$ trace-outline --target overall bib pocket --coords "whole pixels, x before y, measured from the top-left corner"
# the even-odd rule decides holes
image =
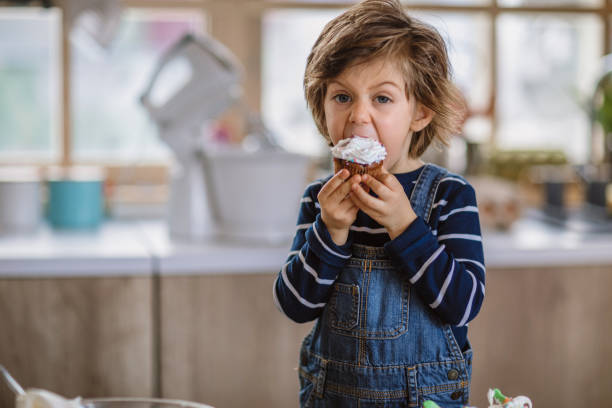
[[[390,262],[385,260],[374,261],[352,258],[349,267],[343,270],[334,285],[328,305],[326,320],[332,330],[338,334],[375,340],[397,338],[408,330],[410,291],[408,280],[399,273]]]
[[[335,283],[329,303],[330,322],[330,326],[339,329],[348,330],[354,328],[359,323],[359,311],[360,295],[359,286],[351,284]]]
[[[398,337],[408,331],[410,290],[408,279],[391,267],[372,267],[367,274],[368,294],[364,312],[367,330],[362,335],[369,339],[388,339]]]

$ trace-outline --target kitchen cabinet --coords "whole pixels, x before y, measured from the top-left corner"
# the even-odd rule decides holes
[[[313,324],[300,325],[290,322],[274,305],[272,299],[272,287],[276,273],[247,274],[188,276],[166,276],[161,279],[161,371],[162,395],[167,398],[177,398],[206,403],[221,408],[266,407],[297,407],[298,378],[297,374],[298,352],[302,338],[308,333]]]
[[[525,395],[530,397],[535,407],[566,408],[584,406],[607,406],[612,399],[612,340],[612,297],[609,292],[612,287],[612,265],[604,266],[588,266],[488,269],[485,301],[479,316],[470,324],[469,335],[474,350],[473,377],[470,404],[480,407],[487,407],[486,394],[488,388],[498,387],[508,396]]]
[[[151,278],[141,277],[30,278],[26,279],[0,277],[0,361],[25,388],[44,388],[68,397],[153,396],[153,330],[151,314]],[[3,383],[0,387],[0,407],[13,407],[15,397]]]
[[[182,243],[169,239],[162,222],[129,225],[108,223],[91,237],[45,231],[28,239],[0,238],[0,360],[25,387],[42,387],[67,396],[156,396],[203,402],[220,408],[243,407],[297,407],[298,380],[297,371],[299,345],[313,324],[294,324],[273,306],[272,285],[288,248],[217,242]],[[487,267],[486,298],[480,314],[470,325],[470,339],[475,350],[471,405],[486,407],[486,389],[497,386],[507,395],[528,395],[537,407],[605,406],[612,398],[612,370],[612,295],[612,235],[598,234],[584,235],[517,221],[515,229],[502,233],[485,233],[484,242]],[[6,387],[0,385],[0,407],[11,407],[12,397]]]
[[[487,273],[487,296],[480,314],[470,325],[469,336],[474,349],[473,376],[470,404],[479,407],[487,407],[486,394],[489,388],[499,388],[507,395],[528,395],[536,406],[567,408],[582,406],[601,406],[612,399],[612,370],[612,298],[608,295],[612,284],[612,266],[572,267],[566,268],[490,268]],[[162,279],[162,380],[164,396],[205,402],[218,407],[297,407],[298,380],[296,370],[300,343],[313,324],[298,325],[291,322],[272,305],[270,293],[275,273],[253,275],[166,277]]]

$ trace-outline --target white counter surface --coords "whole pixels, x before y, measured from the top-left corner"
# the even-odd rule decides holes
[[[266,246],[256,243],[232,242],[210,239],[199,242],[187,242],[170,238],[165,224],[161,222],[149,222],[139,224],[142,236],[146,241],[154,260],[156,269],[163,275],[190,274],[247,273],[269,273],[278,270],[287,256],[291,243],[287,242],[283,244]]]
[[[84,232],[55,231],[45,225],[30,235],[0,236],[0,277],[68,277],[91,276],[150,275],[154,273],[171,275],[245,273],[273,273],[279,269],[286,257],[291,242],[275,246],[269,246],[208,240],[201,242],[182,242],[169,238],[165,224],[161,221],[131,221],[127,222],[107,221],[99,230]],[[612,265],[612,233],[584,233],[555,227],[532,218],[526,218],[515,223],[511,230],[504,232],[484,231],[485,262],[488,268],[578,266],[585,265]]]
[[[8,235],[0,235],[0,276],[17,277],[76,276],[150,275],[152,262],[149,250],[135,234],[134,226],[129,224],[107,223],[96,231],[56,231],[43,224],[36,232],[30,234]]]
[[[509,231],[504,232],[494,231],[483,231],[483,243],[485,254],[485,262],[488,268],[495,267],[500,268],[574,266],[603,265],[612,265],[612,232],[588,232],[561,228],[533,218],[526,218],[516,222]]]

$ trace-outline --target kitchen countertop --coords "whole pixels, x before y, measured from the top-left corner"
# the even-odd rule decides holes
[[[268,246],[257,243],[245,243],[211,239],[207,239],[200,242],[187,242],[170,238],[165,223],[160,222],[145,222],[140,224],[140,231],[145,240],[156,263],[156,269],[163,275],[192,274],[231,273],[252,273],[277,271],[286,258],[291,242]]]
[[[605,232],[592,232],[585,229],[583,224],[576,222],[568,222],[566,228],[545,218],[540,211],[527,211],[523,218],[515,222],[508,231],[483,231],[483,242],[485,253],[485,262],[488,268],[495,267],[506,267],[510,268],[529,267],[580,266],[597,265],[612,265],[612,230]]]
[[[96,231],[56,231],[43,224],[34,233],[0,236],[0,276],[11,277],[30,277],[77,276],[150,275],[152,262],[149,250],[135,233],[135,226],[131,224],[110,222],[104,224]]]
[[[164,222],[160,220],[146,221],[106,221],[97,231],[56,231],[44,224],[33,234],[0,236],[0,277],[68,277],[91,276],[146,276],[156,272],[162,275],[261,273],[276,272],[285,259],[291,242],[273,246],[269,246],[211,240],[199,242],[183,242],[170,239]],[[486,264],[488,268],[540,267],[602,265],[612,265],[612,233],[590,233],[564,228],[550,224],[529,215],[514,223],[509,231],[483,231]]]
[[[169,238],[164,221],[110,221],[103,223],[97,230],[81,231],[54,230],[45,224],[32,234],[0,235],[0,277],[65,277],[150,275],[156,273],[167,275],[271,272],[279,268],[286,257],[290,242],[280,246],[266,246],[216,241],[211,239],[198,242],[186,242]]]

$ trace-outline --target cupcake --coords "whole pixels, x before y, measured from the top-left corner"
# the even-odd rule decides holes
[[[357,174],[367,174],[376,177],[381,173],[383,161],[387,154],[384,146],[372,139],[357,136],[339,141],[331,150],[334,163],[334,174],[344,168],[348,170],[351,176]],[[366,190],[370,189],[363,186]]]

